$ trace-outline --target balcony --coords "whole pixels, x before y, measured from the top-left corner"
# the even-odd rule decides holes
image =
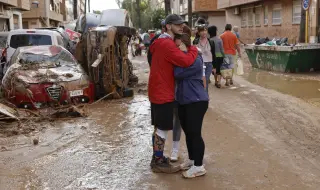
[[[30,10],[31,6],[30,8],[30,0],[18,0],[18,6],[16,6],[22,10],[26,11]]]
[[[246,4],[252,3],[255,2],[262,1],[260,0],[235,0],[237,1],[233,0],[218,0],[217,7],[218,9],[222,9],[232,7],[241,5]]]
[[[195,12],[208,11],[217,11],[217,1],[219,0],[195,0],[195,6],[194,4],[195,10]]]
[[[0,0],[0,3],[3,3],[7,5],[17,7],[18,5],[18,0]]]
[[[55,12],[54,11],[50,11],[49,13],[49,17],[52,21],[53,20],[61,22],[63,21],[63,15]]]

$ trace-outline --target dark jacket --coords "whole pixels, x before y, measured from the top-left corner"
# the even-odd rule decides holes
[[[183,105],[202,101],[209,101],[209,97],[207,91],[205,90],[202,78],[203,78],[203,64],[204,64],[201,56],[199,55],[193,64],[189,67],[185,68],[179,67],[175,67],[174,71],[174,75],[176,80],[176,100],[177,100],[179,104]]]
[[[208,38],[209,43],[211,48],[212,57],[213,63],[214,63],[216,59],[215,48],[215,44],[213,40]],[[193,45],[195,45],[199,44],[200,38],[201,37],[196,37],[193,42]]]
[[[150,51],[150,48],[149,48],[147,53],[147,57],[149,65],[150,67],[151,65],[151,63],[152,55]],[[158,34],[152,38],[150,42],[150,46],[154,41],[154,40],[158,39],[161,34]]]

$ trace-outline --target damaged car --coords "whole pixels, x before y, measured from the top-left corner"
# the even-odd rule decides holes
[[[2,88],[5,98],[15,105],[19,108],[32,109],[37,109],[49,107],[59,108],[59,107],[77,104],[88,103],[92,103],[94,100],[94,86],[80,64],[75,59],[71,53],[61,46],[55,46],[49,45],[47,46],[35,46],[21,47],[16,50],[11,59],[2,82]]]

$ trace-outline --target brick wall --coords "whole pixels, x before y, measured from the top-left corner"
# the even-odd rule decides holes
[[[245,42],[250,44],[255,42],[257,38],[262,37],[277,38],[284,37],[288,37],[290,43],[298,42],[299,34],[299,30],[300,24],[293,24],[292,20],[292,10],[293,12],[292,0],[267,0],[269,1],[264,1],[257,5],[262,5],[261,12],[260,20],[261,26],[251,26],[241,27],[240,30],[241,40]],[[281,25],[272,25],[272,8],[275,3],[282,3],[282,8],[281,15],[282,21]],[[233,15],[234,8],[229,8],[231,9],[227,9],[227,23],[229,23],[240,27],[241,23],[241,15]],[[264,26],[264,13],[263,15],[264,6],[268,6],[268,24]],[[254,4],[242,5],[241,8],[245,8],[252,7]]]
[[[204,11],[213,11],[217,10],[217,0],[194,0],[195,4],[195,9],[193,9],[197,12]]]

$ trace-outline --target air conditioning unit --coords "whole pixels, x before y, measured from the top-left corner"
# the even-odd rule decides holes
[[[235,7],[237,8],[234,8],[234,13],[235,15],[239,15],[240,14],[240,10],[239,7]]]

